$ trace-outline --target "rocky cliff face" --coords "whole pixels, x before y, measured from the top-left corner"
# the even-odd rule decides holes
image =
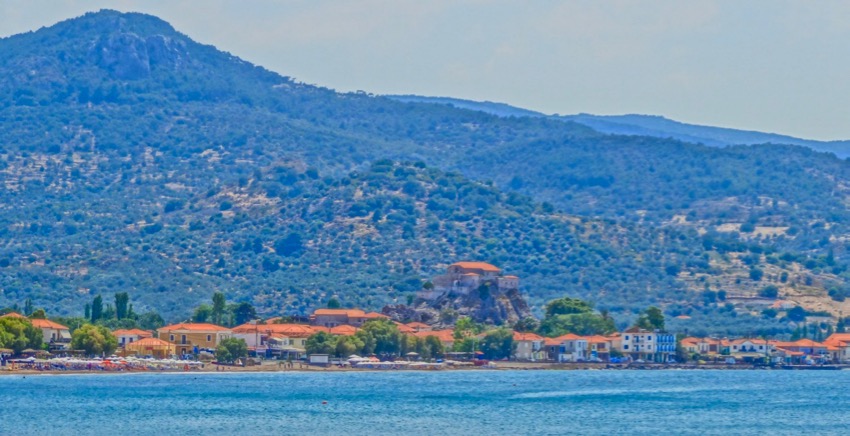
[[[448,294],[433,300],[418,299],[411,305],[389,305],[383,308],[383,313],[400,322],[409,322],[416,321],[425,323],[439,328],[452,326],[459,317],[466,316],[480,323],[495,325],[512,324],[521,319],[531,316],[531,312],[527,303],[518,290],[511,290],[501,293],[491,293],[488,287],[483,290],[472,292],[467,295],[458,295]]]

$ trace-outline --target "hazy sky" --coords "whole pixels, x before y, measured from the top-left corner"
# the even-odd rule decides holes
[[[0,4],[0,35],[6,36],[38,28],[100,8],[154,13],[197,41],[214,45],[242,58],[298,80],[344,91],[361,90],[378,94],[401,93],[497,101],[547,113],[656,114],[686,122],[782,133],[813,139],[850,139],[850,1],[696,1],[624,1],[610,0],[560,1],[387,0],[347,1],[139,1],[3,0]]]

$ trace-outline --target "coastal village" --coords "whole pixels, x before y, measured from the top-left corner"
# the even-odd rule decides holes
[[[518,294],[519,277],[503,274],[499,268],[483,262],[459,262],[449,266],[446,274],[437,277],[417,295],[418,309],[407,310],[408,320],[398,319],[396,307],[380,313],[353,308],[320,308],[301,320],[290,320],[279,317],[252,320],[232,328],[205,322],[182,322],[164,326],[152,331],[137,329],[121,329],[110,331],[118,346],[110,356],[88,356],[72,347],[72,332],[68,327],[48,319],[30,318],[16,312],[5,313],[0,319],[17,319],[41,331],[43,349],[0,349],[0,363],[5,370],[26,369],[58,370],[151,369],[195,370],[209,363],[214,367],[255,365],[292,368],[297,363],[299,367],[406,368],[433,369],[470,366],[499,367],[500,363],[532,363],[539,367],[566,367],[579,364],[583,367],[659,367],[667,365],[822,367],[828,365],[837,367],[850,363],[850,333],[834,333],[821,342],[808,339],[785,341],[760,338],[707,338],[677,336],[662,329],[648,329],[637,326],[607,334],[581,335],[569,333],[549,338],[523,329],[499,329],[507,334],[501,345],[509,350],[497,356],[481,348],[494,329],[461,330],[431,317],[428,307],[451,298],[463,298],[488,285],[493,299],[509,293]],[[382,325],[398,335],[401,340],[433,344],[426,356],[403,347],[366,356],[345,353],[339,348],[325,352],[311,351],[311,339],[354,338],[373,325]],[[496,308],[505,322],[514,325],[528,312],[527,306],[510,305],[510,312],[504,306]],[[244,354],[224,361],[219,355],[223,343],[234,340],[244,346]],[[409,318],[430,319],[429,323]]]

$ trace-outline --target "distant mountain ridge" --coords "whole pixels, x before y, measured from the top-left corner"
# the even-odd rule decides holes
[[[599,132],[609,134],[671,138],[686,142],[717,147],[737,145],[777,144],[796,145],[807,147],[817,151],[830,152],[841,158],[850,157],[850,140],[828,141],[809,140],[778,134],[684,123],[666,118],[662,116],[633,114],[619,115],[596,115],[583,113],[574,115],[548,115],[538,112],[512,106],[504,103],[482,102],[444,97],[429,97],[409,95],[391,95],[387,97],[398,101],[443,104],[463,109],[479,111],[503,117],[514,116],[547,117],[571,121],[590,127]]]

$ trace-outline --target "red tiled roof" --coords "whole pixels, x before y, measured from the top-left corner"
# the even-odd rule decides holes
[[[520,332],[513,331],[513,341],[540,341],[545,338],[534,333]]]
[[[177,324],[171,325],[159,328],[158,331],[175,331],[179,330],[196,331],[204,332],[205,331],[227,331],[231,330],[225,327],[224,327],[209,323],[179,323]]]
[[[449,266],[457,266],[466,269],[479,269],[485,271],[494,272],[498,273],[502,270],[491,264],[485,262],[463,261],[454,263]]]
[[[236,334],[257,333],[264,334],[295,335],[310,335],[316,332],[318,327],[301,324],[257,324],[247,323],[233,328],[232,331]]]
[[[405,324],[409,327],[416,329],[426,328],[430,328],[430,326],[426,324],[419,322],[412,322]]]
[[[139,336],[145,338],[152,337],[152,332],[135,328],[133,329],[121,329],[115,330],[111,333],[115,336],[123,336],[134,335]]]
[[[850,343],[850,333],[834,333],[827,338],[824,342],[824,344],[834,346],[846,346],[847,343]]]
[[[355,317],[360,318],[365,317],[366,313],[362,310],[358,309],[316,309],[312,315],[322,315],[329,316],[344,315],[350,317]]]
[[[389,319],[389,316],[380,313],[374,312],[368,312],[370,313],[366,313],[363,317],[369,319],[378,319],[380,318]]]
[[[65,326],[55,322],[45,319],[31,319],[32,326],[42,329],[70,330]]]
[[[23,319],[27,319],[27,317],[16,312],[11,312],[4,315],[0,316],[0,318],[10,318]]]
[[[416,330],[407,325],[401,323],[395,322],[394,322],[401,333],[407,333],[405,334],[417,332],[416,331]]]
[[[330,333],[334,335],[352,336],[359,330],[352,326],[348,325],[341,325],[330,328]]]

